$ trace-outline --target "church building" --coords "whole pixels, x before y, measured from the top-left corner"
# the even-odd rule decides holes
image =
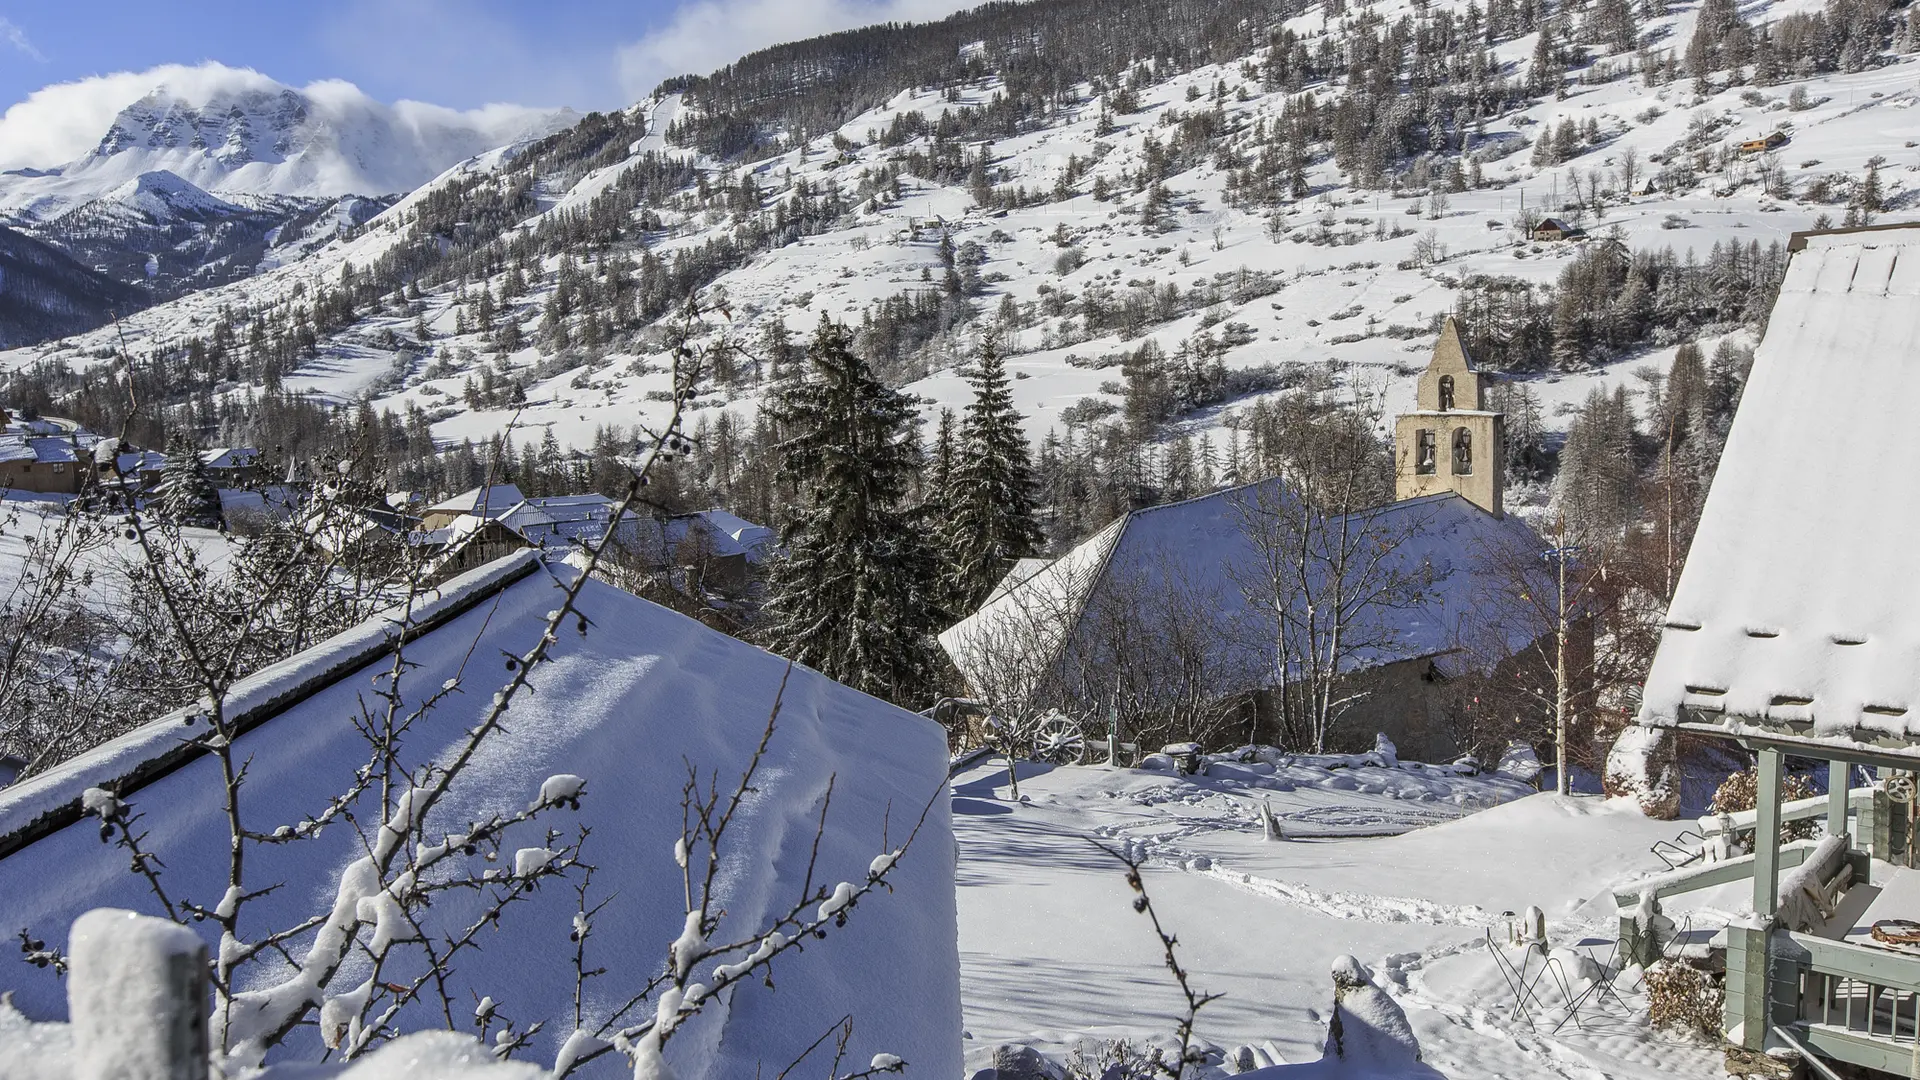
[[[1397,476],[1395,501],[1341,515],[1306,506],[1284,479],[1274,477],[1126,514],[1054,561],[1023,560],[976,611],[938,637],[974,697],[1015,713],[1054,706],[1119,715],[1139,729],[1126,736],[1204,737],[1207,723],[1244,741],[1288,742],[1274,720],[1276,690],[1301,685],[1303,657],[1324,651],[1326,595],[1392,594],[1390,602],[1358,604],[1344,613],[1337,671],[1350,690],[1333,744],[1362,750],[1383,732],[1411,759],[1450,760],[1483,739],[1473,729],[1485,719],[1457,716],[1444,684],[1468,662],[1462,636],[1473,632],[1510,654],[1532,644],[1534,631],[1482,617],[1487,598],[1510,586],[1495,565],[1534,565],[1543,544],[1525,524],[1503,512],[1502,416],[1485,408],[1487,376],[1474,369],[1456,324],[1449,318],[1419,384],[1417,409],[1398,420],[1394,450]],[[1276,508],[1284,507],[1316,545],[1350,545],[1345,551],[1311,556],[1310,580],[1280,586],[1269,572]],[[1348,577],[1346,590],[1327,588],[1335,573]]]

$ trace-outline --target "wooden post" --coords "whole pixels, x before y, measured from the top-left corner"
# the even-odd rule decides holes
[[[1829,798],[1828,806],[1827,831],[1831,837],[1849,833],[1848,822],[1850,765],[1844,761],[1834,760],[1829,762],[1828,774]]]
[[[1758,754],[1758,781],[1756,795],[1756,827],[1754,841],[1753,907],[1756,915],[1769,927],[1777,911],[1781,832],[1780,805],[1784,752],[1776,747],[1763,747]]]
[[[1743,1048],[1756,1051],[1764,1050],[1769,1008],[1766,990],[1767,963],[1766,946],[1769,930],[1737,923],[1727,926],[1724,1019],[1728,1040]]]
[[[1882,782],[1876,782],[1872,787],[1867,805],[1863,806],[1858,818],[1859,842],[1874,858],[1889,861],[1891,856],[1890,813],[1890,800]]]

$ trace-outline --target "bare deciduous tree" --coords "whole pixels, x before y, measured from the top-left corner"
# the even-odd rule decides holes
[[[1426,528],[1428,515],[1419,507],[1389,504],[1382,475],[1385,456],[1374,433],[1380,417],[1379,401],[1350,391],[1347,401],[1299,410],[1283,429],[1286,448],[1274,457],[1278,482],[1249,487],[1236,501],[1235,510],[1256,557],[1253,565],[1236,574],[1250,618],[1244,637],[1270,659],[1269,682],[1287,742],[1321,753],[1344,713],[1364,695],[1348,676],[1366,658],[1391,652],[1399,637],[1396,623],[1387,613],[1421,604],[1428,581],[1402,557],[1401,548]]]

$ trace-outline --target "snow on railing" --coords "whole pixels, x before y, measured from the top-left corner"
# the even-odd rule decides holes
[[[1757,826],[1757,809],[1705,815],[1697,819],[1700,832],[1710,838],[1720,837],[1733,838],[1739,834],[1754,831]],[[1825,817],[1830,804],[1829,796],[1824,794],[1786,802],[1780,805],[1781,823]],[[1856,811],[1871,804],[1875,788],[1871,786],[1851,788],[1848,794],[1849,809]]]

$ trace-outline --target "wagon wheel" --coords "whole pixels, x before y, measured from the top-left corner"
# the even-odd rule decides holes
[[[1060,712],[1054,711],[1044,716],[1035,724],[1033,738],[1033,759],[1047,764],[1069,764],[1078,762],[1084,755],[1084,740],[1078,724]]]

